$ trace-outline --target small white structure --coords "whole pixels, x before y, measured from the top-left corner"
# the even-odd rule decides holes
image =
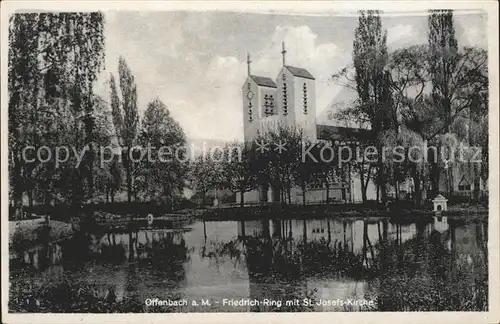
[[[434,222],[433,226],[434,230],[435,230],[441,233],[446,232],[444,231],[448,230],[449,226],[447,222],[447,217],[440,217],[434,216]]]
[[[440,193],[437,197],[432,200],[434,208],[434,211],[437,212],[446,211],[447,209],[447,203],[448,199],[447,199],[443,196]]]
[[[148,214],[147,219],[148,225],[152,226],[151,225],[153,224],[154,218],[152,214]]]

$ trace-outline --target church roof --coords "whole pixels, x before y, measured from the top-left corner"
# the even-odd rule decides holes
[[[252,75],[251,74],[251,78],[258,84],[256,85],[262,86],[274,88],[278,88],[276,84],[271,78]]]
[[[285,66],[294,76],[315,80],[315,79],[306,69],[289,66]]]

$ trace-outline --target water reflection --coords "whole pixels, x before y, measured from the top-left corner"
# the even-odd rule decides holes
[[[64,282],[94,285],[98,297],[113,303],[127,302],[127,310],[118,307],[115,311],[260,311],[313,311],[404,310],[482,310],[487,308],[487,223],[483,221],[461,220],[436,217],[429,219],[403,222],[386,219],[347,219],[271,220],[185,223],[161,228],[147,227],[97,233],[58,243],[47,242],[24,250],[11,260],[11,296],[21,296],[34,287],[24,287],[22,283],[29,279],[35,287]],[[374,307],[289,304],[285,302],[296,299],[327,300],[365,299],[374,301]],[[181,307],[155,307],[143,305],[147,298],[178,300],[209,300],[211,305],[195,306],[190,303]],[[282,305],[249,305],[234,307],[222,303],[224,299],[277,300]],[[40,305],[45,302],[43,298],[34,296]],[[23,309],[40,311],[40,307]],[[53,312],[55,307],[47,306]]]

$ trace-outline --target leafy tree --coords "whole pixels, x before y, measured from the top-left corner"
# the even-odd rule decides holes
[[[133,180],[133,162],[130,158],[130,151],[135,144],[139,121],[137,105],[137,89],[133,75],[124,58],[120,56],[118,68],[119,80],[119,85],[121,92],[121,100],[118,94],[114,77],[110,76],[110,93],[113,121],[115,128],[116,134],[119,140],[120,145],[123,149],[122,154],[122,159],[125,170],[127,187],[127,198],[129,202],[132,200]]]
[[[146,154],[139,164],[139,173],[142,177],[147,188],[147,194],[154,198],[160,196],[172,200],[174,192],[182,192],[184,185],[185,175],[187,171],[185,162],[186,158],[185,146],[186,142],[185,135],[181,127],[172,117],[166,105],[158,99],[149,103],[142,119],[138,142]]]
[[[262,170],[257,181],[264,183],[270,183],[276,187],[280,192],[281,200],[282,204],[286,204],[286,198],[291,205],[291,189],[298,166],[301,162],[302,156],[302,151],[303,133],[301,129],[283,126],[280,126],[276,131],[268,132],[258,137],[255,142],[261,146],[257,148],[259,168]],[[280,150],[276,145],[282,145],[283,149]]]
[[[196,157],[190,166],[189,170],[188,179],[190,186],[197,194],[201,196],[202,201],[201,202],[202,206],[205,202],[206,194],[221,183],[221,166],[220,162],[216,159],[214,159],[210,156],[199,155],[201,156]]]
[[[338,167],[338,161],[335,155],[335,151],[327,150],[322,147],[327,144],[321,144],[317,143],[311,151],[311,155],[318,161],[314,163],[310,159],[306,160],[310,163],[307,163],[310,171],[311,171],[313,179],[307,179],[313,182],[315,177],[320,180],[318,181],[322,184],[326,191],[326,202],[328,205],[330,198],[330,188],[333,183],[338,182],[341,171]],[[333,146],[333,143],[328,144]],[[322,148],[323,149],[323,153],[321,153]]]
[[[452,81],[454,72],[458,64],[458,48],[453,21],[453,14],[452,10],[440,10],[438,11],[430,11],[428,19],[429,29],[428,44],[429,42],[429,70],[432,82],[432,94],[433,102],[438,108],[438,113],[441,118],[442,126],[440,130],[441,134],[451,131],[452,117],[452,104],[453,90]],[[437,162],[433,162],[433,183],[434,196],[438,193],[439,189],[440,175],[441,171]]]
[[[61,115],[71,116],[75,123],[83,126],[85,145],[93,144],[93,100],[92,87],[101,67],[104,55],[104,36],[103,29],[104,19],[102,13],[23,13],[12,15],[9,19],[9,48],[8,71],[9,107],[9,135],[11,187],[15,216],[19,218],[22,214],[22,197],[27,188],[34,171],[44,169],[46,175],[55,172],[34,163],[28,165],[22,156],[22,150],[30,144],[38,148],[42,141],[61,141],[65,134],[57,131],[57,124],[69,122],[61,120]],[[91,160],[87,160],[85,164],[87,179],[88,194],[92,193],[93,182]],[[44,190],[53,192],[53,180],[45,184]],[[75,185],[81,187],[83,178],[79,177]],[[53,197],[53,193],[46,195],[48,203]]]
[[[431,10],[428,17],[429,31],[428,38],[429,50],[428,54],[429,70],[431,76],[433,101],[439,107],[439,111],[443,121],[445,131],[450,131],[452,110],[451,103],[453,94],[452,85],[453,74],[458,64],[458,45],[455,36],[455,30],[453,20],[453,10]]]
[[[387,130],[393,130],[397,127],[396,116],[393,108],[389,74],[386,68],[388,57],[386,42],[387,33],[382,31],[382,26],[380,14],[376,11],[370,11],[366,12],[361,11],[360,13],[358,26],[355,31],[353,47],[353,59],[355,74],[356,88],[360,102],[359,109],[361,114],[367,117],[370,122],[371,130],[377,140],[380,153],[383,145],[380,135]],[[377,185],[381,186],[382,196],[384,202],[386,198],[385,168],[381,154],[379,154],[378,173]]]
[[[437,109],[440,123],[440,127],[427,139],[436,142],[444,133],[456,133],[460,139],[465,139],[470,134],[464,128],[464,120],[473,119],[474,110],[473,106],[480,102],[479,97],[484,97],[488,90],[487,57],[486,51],[475,48],[460,48],[455,37],[455,31],[453,19],[453,10],[434,10],[429,13],[428,23],[429,27],[429,35],[428,42],[429,46],[428,57],[430,78],[432,82],[432,100]],[[438,163],[433,163],[433,188],[436,193],[439,188],[439,182],[441,170]]]
[[[393,92],[394,103],[399,117],[400,129],[395,143],[406,148],[404,152],[404,160],[399,163],[394,163],[397,181],[403,181],[408,173],[412,177],[415,188],[414,202],[418,206],[426,195],[427,164],[422,160],[423,164],[412,162],[408,159],[408,147],[414,146],[424,147],[423,144],[429,136],[439,128],[439,118],[428,91],[430,84],[429,70],[427,57],[427,47],[423,45],[416,45],[408,48],[398,49],[391,53],[389,63],[389,68],[391,72],[391,85]]]
[[[256,183],[259,170],[256,149],[255,145],[251,143],[233,143],[226,146],[224,157],[222,164],[222,179],[224,186],[232,192],[240,194],[240,207],[244,207],[244,193],[253,189]]]

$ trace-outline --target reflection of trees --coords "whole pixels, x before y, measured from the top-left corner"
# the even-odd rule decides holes
[[[201,257],[217,258],[228,257],[238,262],[244,255],[247,265],[249,274],[289,280],[297,280],[304,276],[320,274],[341,274],[351,277],[359,277],[364,273],[363,266],[363,253],[354,253],[346,238],[347,227],[344,223],[343,238],[332,238],[330,225],[328,222],[328,239],[323,238],[317,239],[308,239],[305,225],[301,237],[291,237],[291,226],[285,226],[289,221],[281,221],[274,221],[273,236],[270,235],[269,227],[263,226],[263,230],[258,234],[251,236],[243,235],[230,241],[209,241],[210,248],[203,247],[201,251]],[[243,223],[242,234],[245,230]],[[369,247],[372,243],[367,243]]]
[[[253,288],[254,297],[282,298],[287,294],[303,294],[306,290],[303,284],[303,278],[317,275],[334,276],[339,274],[345,277],[356,279],[365,278],[376,278],[380,286],[378,296],[378,307],[382,310],[486,310],[487,300],[487,265],[486,224],[467,224],[469,230],[455,222],[449,220],[449,229],[441,233],[435,230],[428,231],[428,220],[416,221],[414,236],[407,239],[403,236],[404,223],[393,223],[394,234],[389,236],[389,220],[381,220],[376,225],[377,234],[368,236],[367,221],[363,225],[363,244],[360,252],[354,252],[346,239],[349,232],[344,222],[340,237],[331,236],[329,224],[325,237],[316,238],[308,236],[307,230],[301,232],[302,236],[293,238],[287,234],[284,223],[275,224],[272,238],[266,230],[257,235],[240,237],[241,247],[234,242],[220,245],[235,247],[232,255],[243,253],[247,264],[251,288],[262,286],[266,288]],[[462,249],[473,240],[475,246],[467,248],[472,257],[464,257]],[[288,287],[294,287],[295,291],[287,292]],[[227,247],[218,251],[233,251]]]
[[[151,283],[158,278],[169,279],[169,285],[174,285],[170,288],[175,288],[178,284],[185,276],[184,263],[188,261],[190,257],[190,252],[187,246],[182,232],[152,231],[142,231],[135,229],[129,229],[128,233],[108,233],[104,235],[101,247],[101,258],[107,262],[113,261],[120,264],[128,259],[126,274],[126,282],[125,289],[127,292],[125,303],[132,305],[142,305],[144,297],[140,296],[140,292],[149,290],[141,288],[141,285]],[[175,299],[169,288],[169,299]],[[161,307],[157,311],[168,311]],[[154,309],[147,309],[148,313]]]
[[[130,250],[129,261],[137,260],[141,264],[145,262],[152,265],[154,269],[163,273],[167,274],[169,278],[178,278],[184,276],[184,269],[183,264],[189,260],[190,256],[188,248],[182,232],[161,232],[151,233],[145,232],[146,240],[146,244],[138,242],[138,232],[135,232],[135,236],[129,244],[135,248]]]
[[[257,305],[252,307],[251,311],[303,311],[308,309],[300,305],[294,306],[285,306],[285,302],[288,300],[312,298],[312,293],[307,290],[307,286],[304,280],[301,280],[302,266],[300,251],[296,247],[296,243],[290,238],[283,238],[278,236],[274,239],[267,235],[255,237],[247,237],[244,242],[245,246],[245,256],[249,278],[250,299],[254,299],[262,300],[266,298],[275,301],[281,301],[282,306],[278,307]]]
[[[139,231],[133,231],[128,234],[129,238],[129,257],[126,289],[129,295],[126,302],[133,305],[143,305],[144,298],[148,298],[148,285],[154,285],[159,278],[163,282],[167,279],[168,289],[164,292],[165,296],[153,296],[159,298],[175,300],[180,299],[179,284],[185,277],[184,263],[188,261],[190,257],[190,251],[187,246],[182,232],[150,231],[144,231],[145,241],[139,242]],[[148,307],[144,306],[144,312],[171,312],[175,310],[170,307]]]
[[[433,230],[426,235],[425,225],[417,223],[415,237],[401,243],[400,236],[395,239],[380,242],[375,248],[379,251],[377,261],[380,266],[379,280],[380,284],[378,300],[378,306],[380,310],[389,311],[446,311],[486,310],[487,304],[487,264],[477,264],[476,260],[469,260],[458,257],[459,252],[457,248],[458,242],[456,235],[457,225],[450,221],[449,230],[443,233]],[[485,252],[475,251],[481,254]],[[481,240],[482,245],[486,244]],[[480,240],[477,235],[476,239]]]
[[[241,243],[237,238],[225,242],[221,241],[214,241],[210,240],[205,242],[205,245],[201,248],[200,253],[200,258],[208,258],[215,261],[215,263],[219,266],[223,264],[226,258],[232,260],[234,267],[241,261],[243,254]]]
[[[92,245],[90,236],[83,232],[76,232],[70,239],[62,243],[62,249],[63,261],[66,269],[70,268],[79,269],[81,268],[82,264],[88,261],[92,258],[90,246]]]
[[[121,244],[116,244],[116,237],[117,233],[112,233],[108,232],[106,235],[107,244],[101,244],[101,251],[100,256],[101,260],[108,262],[115,263],[119,264],[126,260],[126,252],[125,247]]]

